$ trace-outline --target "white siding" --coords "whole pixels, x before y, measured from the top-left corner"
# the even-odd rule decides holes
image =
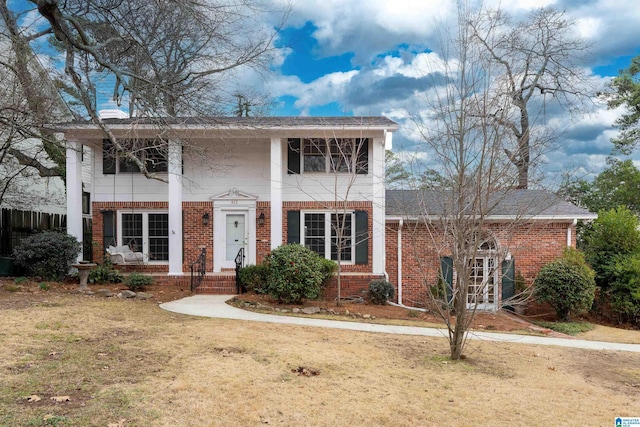
[[[270,138],[230,138],[225,140],[198,140],[196,146],[205,150],[206,156],[201,154],[195,155],[186,150],[184,156],[183,201],[208,201],[213,196],[234,189],[256,196],[259,201],[269,201],[271,184]],[[285,169],[282,175],[282,193],[283,201],[331,201],[343,199],[345,194],[349,193],[349,201],[372,201],[373,151],[370,143],[369,150],[369,174],[353,176],[349,174],[316,173],[312,174],[287,174]],[[98,149],[95,153],[95,201],[168,201],[168,188],[166,183],[156,180],[147,179],[140,174],[128,173],[109,175],[102,175],[102,152]],[[282,167],[287,168],[287,149],[286,138],[282,140]]]

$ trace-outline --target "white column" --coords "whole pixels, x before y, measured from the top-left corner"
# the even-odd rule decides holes
[[[372,188],[372,208],[373,212],[372,225],[372,254],[373,274],[384,274],[385,270],[385,187],[384,183],[385,175],[385,138],[373,138],[371,162]]]
[[[179,142],[169,140],[168,152],[168,200],[169,210],[168,214],[169,220],[169,275],[183,275],[182,265],[183,261],[182,257],[183,253],[182,200],[182,148]]]
[[[271,249],[275,249],[282,244],[282,222],[283,224],[282,211],[283,200],[282,191],[283,164],[282,143],[281,138],[271,138],[270,171],[270,215],[271,221],[270,228],[271,232],[270,236],[271,244]]]
[[[83,259],[82,249],[83,235],[82,206],[82,144],[76,141],[67,141],[66,150],[66,190],[67,196],[66,200],[67,204],[67,233],[77,238],[81,245],[81,251],[78,256],[78,261]]]

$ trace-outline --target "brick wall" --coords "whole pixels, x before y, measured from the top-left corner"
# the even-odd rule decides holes
[[[355,265],[343,265],[343,272],[372,273],[372,211],[372,203],[367,201],[351,202],[347,202],[345,207],[343,203],[339,202],[283,202],[283,242],[287,243],[287,213],[291,210],[322,210],[341,209],[345,209],[354,211],[361,210],[367,212],[367,225],[370,237],[367,243],[368,247],[368,259],[367,264]]]
[[[213,271],[213,202],[183,202],[183,271],[188,272],[190,268],[190,264],[196,260],[200,254],[201,248],[206,247],[207,251],[207,271]],[[93,202],[93,234],[94,262],[102,262],[102,249],[104,244],[103,227],[103,210],[120,211],[168,210],[168,202]],[[139,271],[151,273],[168,272],[168,264],[149,264],[144,266],[135,265],[121,266],[120,269],[126,272]],[[202,222],[202,218],[205,213],[209,213],[209,224],[205,226]]]
[[[196,260],[200,253],[203,246],[207,248],[207,271],[213,271],[214,230],[213,223],[213,202],[183,202],[183,213],[184,217],[183,228],[184,237],[183,244],[183,271],[188,272],[190,264]],[[168,210],[168,202],[93,202],[93,240],[94,248],[102,249],[103,245],[103,219],[102,210],[121,211]],[[260,200],[256,205],[256,262],[260,263],[270,251],[271,245],[270,237],[271,227],[270,202]],[[287,240],[287,210],[321,209],[325,210],[335,208],[336,203],[301,202],[284,202],[283,207],[283,242]],[[370,273],[372,268],[372,244],[369,239],[368,246],[368,261],[366,265],[343,265],[343,271],[348,272]],[[372,229],[372,202],[351,202],[347,204],[347,209],[368,211],[368,227],[370,236]],[[140,266],[126,266],[123,271],[168,272],[168,265],[152,265]],[[94,253],[94,261],[102,262],[102,251],[97,249]],[[204,213],[209,213],[209,223],[206,227],[201,223]],[[258,225],[258,217],[264,213],[264,224]]]
[[[271,247],[271,230],[270,223],[271,225],[270,202],[258,201],[256,205],[256,263],[261,263],[270,251]],[[258,225],[258,218],[262,212],[264,215],[264,225]]]
[[[535,222],[506,229],[499,224],[490,224],[486,230],[494,237],[502,253],[510,252],[515,261],[516,270],[522,273],[528,285],[532,284],[541,267],[561,256],[566,246],[567,227],[572,226],[572,246],[575,246],[575,226],[565,223],[550,223]],[[436,228],[413,222],[405,222],[402,231],[402,273],[403,303],[407,305],[423,305],[426,301],[426,286],[436,284],[440,266],[440,257],[450,254],[441,238],[442,234]],[[390,281],[397,289],[398,277],[398,223],[387,223],[386,232],[386,269]],[[501,295],[500,277],[498,277],[498,294]]]

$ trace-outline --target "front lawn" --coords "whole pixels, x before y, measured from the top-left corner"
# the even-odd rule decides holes
[[[577,425],[609,425],[618,416],[640,415],[640,354],[539,347],[509,343],[469,342],[466,361],[448,362],[447,340],[410,336],[386,335],[285,325],[190,317],[163,311],[154,302],[45,292],[29,293],[0,291],[0,426],[239,426],[262,425],[344,426],[487,425],[556,425],[566,419]]]

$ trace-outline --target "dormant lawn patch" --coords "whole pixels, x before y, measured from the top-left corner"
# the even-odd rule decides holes
[[[0,314],[0,426],[240,426],[263,425],[349,426],[365,424],[387,426],[445,425],[554,425],[568,420],[575,425],[611,425],[616,416],[639,416],[640,405],[640,354],[565,349],[501,343],[470,342],[465,361],[450,362],[446,339],[386,335],[261,323],[199,318],[165,312],[149,301],[98,298],[79,295],[24,295],[19,305],[4,304]]]

